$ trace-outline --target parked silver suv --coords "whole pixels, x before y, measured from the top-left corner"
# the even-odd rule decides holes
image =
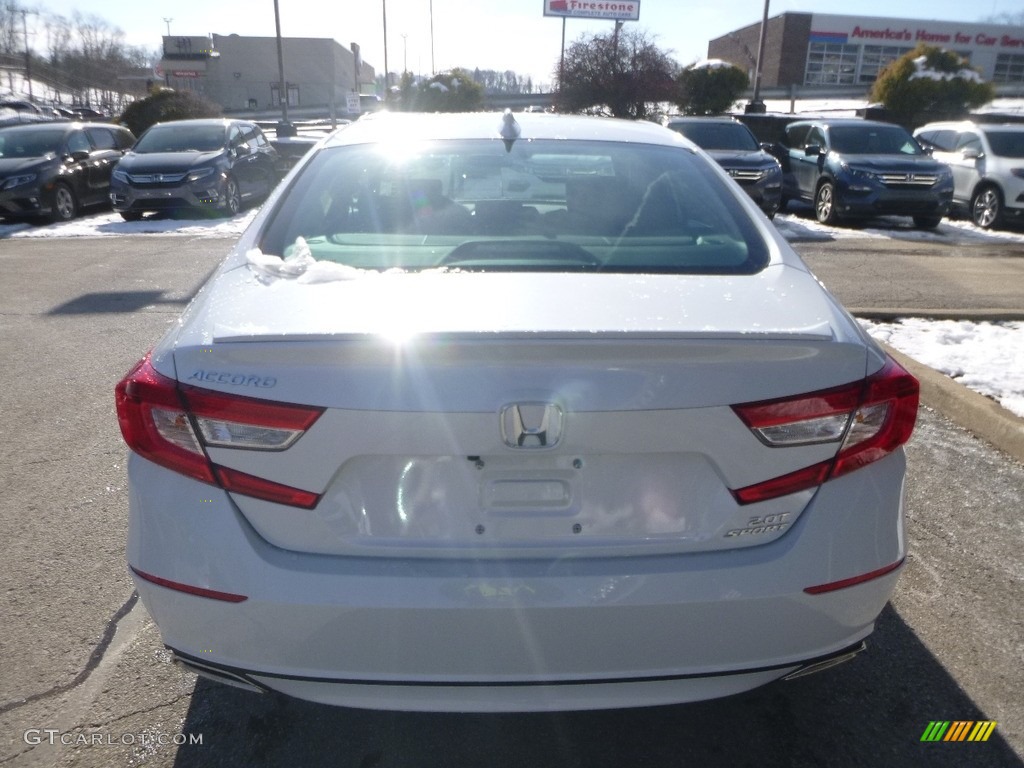
[[[936,122],[925,125],[915,131],[915,136],[922,145],[931,149],[933,156],[951,167],[954,177],[954,207],[967,211],[974,224],[984,228],[999,226],[1009,218],[1024,216],[1024,124],[988,124],[967,122]]]

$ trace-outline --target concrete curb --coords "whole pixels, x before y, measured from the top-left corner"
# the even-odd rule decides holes
[[[975,309],[970,311],[928,308],[917,309],[885,308],[847,308],[855,317],[878,322],[894,322],[909,318],[921,318],[933,320],[951,320],[956,321],[965,320],[977,322],[1015,322],[1024,321],[1024,311],[1020,310],[996,309]]]
[[[886,351],[920,381],[921,401],[938,411],[951,420],[1008,454],[1019,462],[1024,463],[1024,419],[1003,408],[995,401],[968,388],[942,373],[924,365],[886,344],[881,344]]]
[[[946,375],[915,360],[882,342],[883,349],[920,380],[922,402],[1024,464],[1024,419],[1000,406],[997,402],[968,388]],[[847,308],[857,318],[881,322],[896,322],[913,316],[935,320],[966,320],[976,322],[1007,322],[1024,320],[1024,311],[994,308],[965,310],[890,308]]]

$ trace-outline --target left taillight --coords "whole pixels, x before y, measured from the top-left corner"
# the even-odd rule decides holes
[[[890,357],[887,362],[879,371],[863,380],[837,388],[786,398],[734,406],[733,410],[761,442],[772,448],[835,442],[838,448],[834,458],[732,492],[740,504],[749,504],[808,489],[881,459],[909,440],[916,420],[919,401],[919,382]]]
[[[324,409],[241,397],[193,387],[180,387],[176,381],[157,372],[147,355],[115,387],[116,408],[122,435],[130,448],[144,458],[179,473],[229,491],[288,505],[312,509],[319,500],[320,495],[212,464],[205,447],[221,447],[263,451],[287,450],[319,417]]]

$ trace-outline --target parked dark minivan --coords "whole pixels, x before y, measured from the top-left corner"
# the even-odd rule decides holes
[[[0,217],[60,221],[73,220],[84,207],[109,205],[109,193],[112,170],[136,139],[128,129],[116,125],[62,122],[53,121],[12,125],[0,128]]]
[[[786,129],[787,156],[784,163],[783,201],[798,199],[813,203],[818,222],[828,224],[886,214],[911,216],[919,228],[934,228],[951,209],[953,194],[953,177],[950,168],[927,155],[909,132],[897,125],[860,119],[803,120],[790,123]]]
[[[194,119],[155,124],[144,132],[131,152],[124,157],[114,171],[111,188],[113,207],[127,220],[137,220],[146,212],[188,209],[200,211],[213,211],[229,216],[237,214],[245,204],[268,196],[280,178],[277,153],[258,126],[250,121],[226,119]]]

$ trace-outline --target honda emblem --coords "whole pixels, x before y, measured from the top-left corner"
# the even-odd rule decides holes
[[[509,447],[531,449],[555,447],[560,440],[563,428],[563,410],[557,405],[546,403],[517,403],[502,407],[500,414],[500,425],[503,442]]]

